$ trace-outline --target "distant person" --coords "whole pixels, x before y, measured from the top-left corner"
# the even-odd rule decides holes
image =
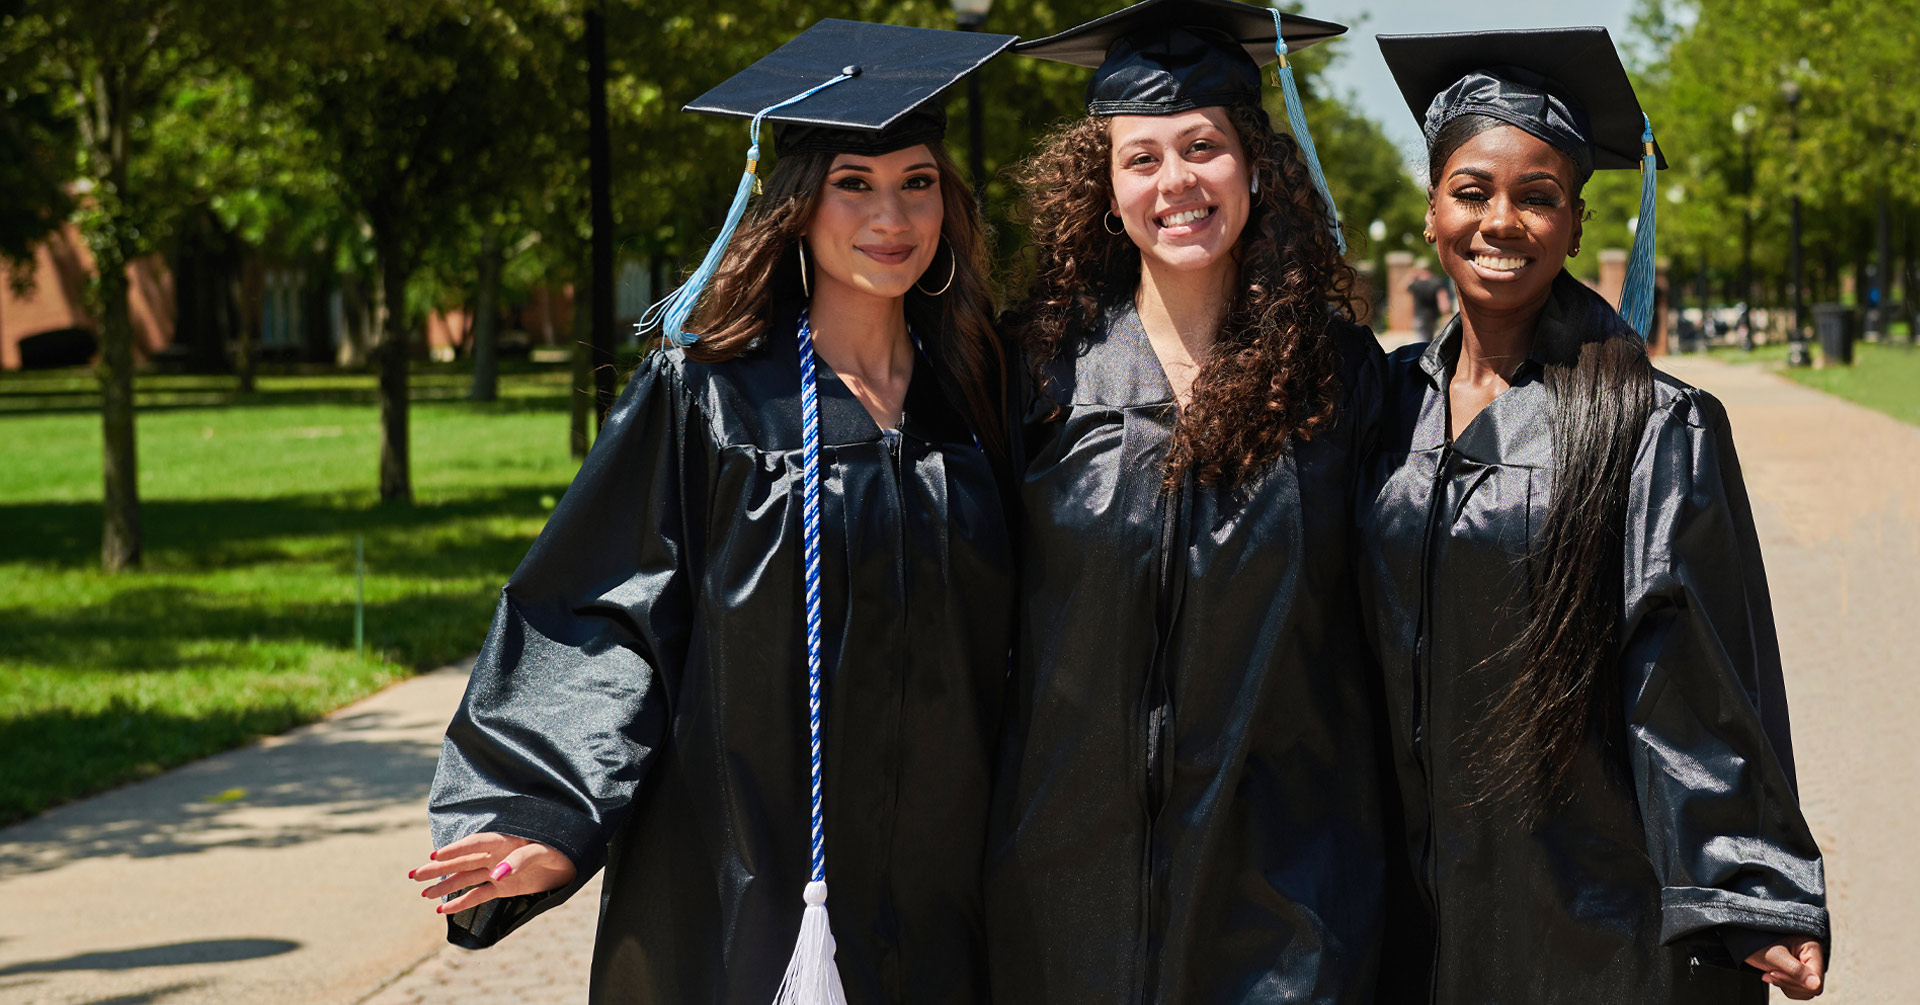
[[[1414,330],[1422,341],[1431,340],[1436,332],[1439,319],[1453,312],[1449,280],[1432,272],[1430,259],[1422,258],[1415,262],[1413,272],[1406,288],[1413,296]]]
[[[589,991],[593,1003],[769,1005],[783,989],[806,1001],[974,1003],[987,999],[981,877],[991,773],[1012,632],[1012,536],[1002,502],[1004,366],[994,331],[984,236],[974,197],[941,144],[946,118],[934,96],[1013,41],[1012,37],[825,20],[693,104],[694,109],[771,118],[779,162],[729,244],[726,230],[689,285],[663,316],[667,346],[644,358],[560,505],[506,587],[462,704],[449,727],[428,805],[437,852],[413,873],[449,917],[451,942],[486,948],[606,871]]]
[[[1582,240],[1583,188],[1594,170],[1641,168],[1650,192],[1659,156],[1630,83],[1604,28],[1380,36],[1384,57],[1423,124],[1429,148],[1429,225],[1442,267],[1458,284],[1462,309],[1434,341],[1390,354],[1379,446],[1359,475],[1362,604],[1382,673],[1411,868],[1430,931],[1385,951],[1395,965],[1432,965],[1428,1005],[1765,1005],[1771,985],[1798,1000],[1823,990],[1829,927],[1822,856],[1799,805],[1779,650],[1756,531],[1724,407],[1710,395],[1653,369],[1642,335],[1650,326],[1654,223],[1642,219],[1619,312],[1564,270]]]

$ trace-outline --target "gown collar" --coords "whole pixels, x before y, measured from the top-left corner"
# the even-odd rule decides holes
[[[973,446],[973,438],[965,419],[943,390],[927,355],[917,351],[899,429],[902,435],[928,442]],[[849,444],[881,441],[882,431],[863,405],[825,360],[815,356],[822,444]],[[768,348],[779,353],[782,359],[791,360],[794,388],[799,388],[797,314],[784,324],[774,326],[768,337]]]

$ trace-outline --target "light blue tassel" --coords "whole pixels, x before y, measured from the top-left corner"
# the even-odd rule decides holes
[[[694,343],[700,336],[685,331],[684,326],[694,311],[705,288],[717,270],[733,233],[741,220],[754,189],[760,152],[759,136],[762,121],[769,113],[800,101],[831,85],[850,79],[853,75],[843,73],[790,98],[763,109],[753,116],[750,126],[751,140],[746,166],[723,225],[698,267],[682,286],[648,308],[637,323],[637,330],[641,335],[658,326],[671,345],[684,348]]]
[[[1657,160],[1650,121],[1643,116],[1645,127],[1643,132],[1642,189],[1639,215],[1623,286],[1619,311],[1630,326],[1645,339],[1651,335],[1655,282]]]
[[[1275,46],[1279,61],[1277,72],[1283,92],[1291,131],[1299,146],[1313,182],[1327,208],[1330,228],[1340,252],[1344,255],[1347,249],[1339,224],[1338,212],[1329,188],[1308,127],[1296,81],[1288,60],[1280,10],[1274,9],[1272,13],[1276,32]]]

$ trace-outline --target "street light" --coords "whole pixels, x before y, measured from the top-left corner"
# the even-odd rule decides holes
[[[1732,128],[1740,139],[1743,154],[1742,221],[1741,310],[1739,324],[1743,349],[1751,351],[1754,345],[1751,330],[1751,318],[1753,291],[1752,256],[1753,225],[1752,200],[1754,180],[1752,158],[1752,134],[1757,118],[1757,112],[1752,105],[1742,105],[1733,115]]]
[[[972,185],[983,216],[985,209],[986,182],[984,160],[984,122],[979,80],[979,72],[968,74],[969,164]],[[993,0],[951,0],[951,5],[959,28],[968,31],[977,31],[982,28],[992,7]]]
[[[1385,242],[1388,235],[1388,227],[1384,220],[1375,218],[1368,227],[1368,232],[1374,253],[1374,298],[1377,303],[1375,315],[1375,324],[1379,323],[1378,319],[1384,315],[1389,298],[1385,260]]]
[[[1801,89],[1795,80],[1788,78],[1780,85],[1780,95],[1789,113],[1790,139],[1789,156],[1793,165],[1793,177],[1791,204],[1791,279],[1793,299],[1793,318],[1789,344],[1788,366],[1803,367],[1811,365],[1811,357],[1807,342],[1804,318],[1804,285],[1801,206],[1798,182],[1799,175],[1797,109],[1802,96]]]

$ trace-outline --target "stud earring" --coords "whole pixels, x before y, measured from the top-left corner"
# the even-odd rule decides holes
[[[1424,230],[1422,235],[1425,242],[1433,245],[1436,241],[1436,237],[1431,228],[1429,227]]]

